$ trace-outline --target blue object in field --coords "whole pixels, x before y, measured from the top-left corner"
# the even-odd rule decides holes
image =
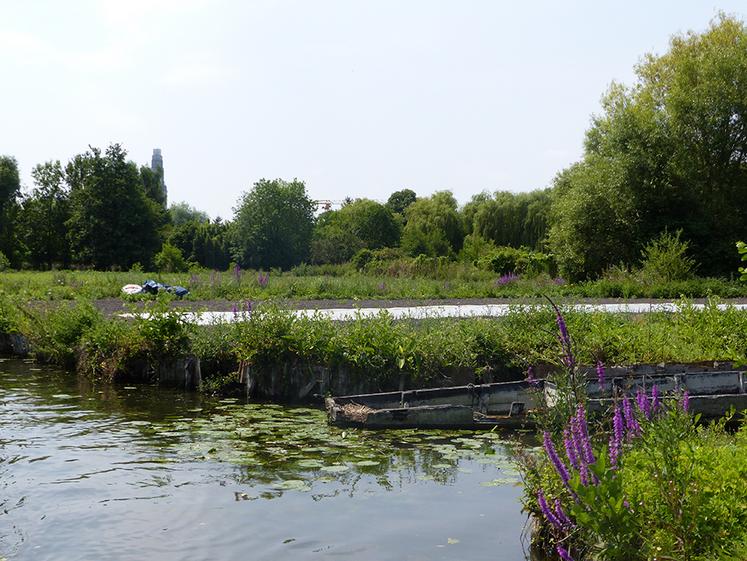
[[[188,289],[180,286],[172,286],[157,282],[153,280],[147,280],[142,286],[143,291],[152,294],[156,294],[162,290],[175,294],[178,298],[182,298],[189,293]]]
[[[185,288],[180,286],[174,286],[170,288],[172,288],[175,295],[180,298],[188,294],[189,290]]]
[[[157,294],[161,288],[165,288],[164,285],[153,280],[147,280],[142,286],[143,291],[152,294]]]

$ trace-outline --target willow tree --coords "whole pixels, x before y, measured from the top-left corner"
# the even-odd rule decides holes
[[[669,50],[661,55],[648,54],[636,68],[637,81],[629,87],[613,83],[602,100],[602,113],[594,118],[586,135],[584,156],[581,162],[558,176],[549,240],[565,273],[577,277],[590,276],[619,261],[633,262],[647,242],[665,231],[682,231],[683,239],[689,241],[692,254],[706,273],[728,272],[735,267],[734,241],[747,236],[747,96],[747,29],[741,20],[721,15],[702,33],[691,32],[671,38]]]

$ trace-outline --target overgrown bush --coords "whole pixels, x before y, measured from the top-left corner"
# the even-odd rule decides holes
[[[513,273],[534,276],[542,273],[550,275],[555,274],[555,266],[552,257],[548,254],[530,250],[526,248],[515,248],[507,246],[501,246],[487,253],[477,261],[481,268],[501,274]]]
[[[180,249],[168,243],[164,243],[161,250],[154,258],[154,262],[158,271],[161,272],[173,273],[178,272],[184,272],[188,270],[188,265]]]
[[[64,304],[50,309],[35,313],[27,312],[28,330],[34,352],[38,358],[69,368],[74,367],[80,343],[84,335],[104,320],[101,314],[90,302],[79,301],[74,304]]]
[[[694,260],[687,256],[689,242],[681,239],[682,229],[672,234],[666,231],[648,243],[643,249],[640,276],[646,283],[664,283],[687,280],[691,278],[696,265]]]

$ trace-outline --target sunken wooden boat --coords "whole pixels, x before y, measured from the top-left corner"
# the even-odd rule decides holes
[[[451,429],[463,429],[522,428],[530,425],[529,412],[534,408],[542,387],[542,382],[532,385],[525,381],[508,382],[410,390],[325,398],[325,404],[329,422],[337,426],[379,429],[410,428]]]
[[[715,418],[727,415],[731,411],[738,413],[747,412],[747,372],[733,369],[727,364],[725,369],[701,370],[684,364],[682,371],[676,371],[672,366],[666,367],[666,371],[656,371],[630,376],[614,376],[601,385],[596,381],[588,380],[587,385],[588,407],[589,412],[603,412],[613,405],[615,400],[625,396],[632,397],[641,389],[650,395],[652,387],[656,385],[665,400],[680,397],[687,391],[689,398],[689,410],[695,414],[699,414],[704,418]],[[546,382],[544,386],[545,395],[548,406],[553,406],[557,389],[552,382]]]
[[[550,381],[538,380],[533,383],[522,381],[422,389],[326,398],[325,403],[329,422],[337,426],[379,429],[409,428],[458,429],[528,428],[534,424],[531,413],[541,401],[551,408],[557,401],[557,386]],[[729,364],[708,368],[698,365],[675,365],[609,369],[607,379],[601,386],[591,371],[581,373],[587,376],[588,413],[603,413],[618,400],[626,396],[633,397],[642,388],[648,395],[655,384],[666,401],[679,397],[688,391],[690,411],[706,418],[722,417],[732,411],[747,412],[747,372],[735,369]]]

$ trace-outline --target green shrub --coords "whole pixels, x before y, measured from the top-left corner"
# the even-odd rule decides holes
[[[9,260],[1,250],[0,253],[0,272],[4,271],[10,268],[10,262]]]
[[[168,294],[162,298],[159,294],[159,299],[134,314],[134,328],[143,350],[150,357],[157,360],[186,354],[190,353],[191,336],[196,326],[189,319],[184,311],[169,307],[169,301]]]
[[[120,319],[113,319],[109,321],[103,321],[96,324],[82,336],[80,343],[80,352],[77,366],[79,372],[92,379],[111,381],[126,368],[130,360],[136,357],[144,355],[144,348],[133,323]]]
[[[365,248],[360,250],[352,257],[351,262],[355,269],[360,271],[364,269],[368,263],[374,259],[374,254],[372,250]]]
[[[524,248],[515,248],[507,246],[501,246],[487,253],[477,263],[482,268],[500,274],[516,273],[520,275],[535,276],[543,273],[553,276],[556,268],[551,255]]]
[[[63,304],[42,312],[29,315],[31,323],[29,335],[31,339],[32,347],[37,357],[68,368],[73,368],[80,343],[85,334],[103,321],[102,314],[89,302],[79,301],[72,305]]]
[[[188,270],[188,265],[180,249],[168,243],[164,243],[160,252],[155,256],[154,260],[156,267],[159,272],[165,272],[169,273],[180,272],[184,272]]]
[[[689,247],[689,242],[680,239],[683,230],[679,230],[673,234],[665,231],[647,244],[642,252],[642,261],[639,273],[644,282],[653,283],[663,283],[686,280],[691,278],[696,265],[694,260],[686,255]]]

